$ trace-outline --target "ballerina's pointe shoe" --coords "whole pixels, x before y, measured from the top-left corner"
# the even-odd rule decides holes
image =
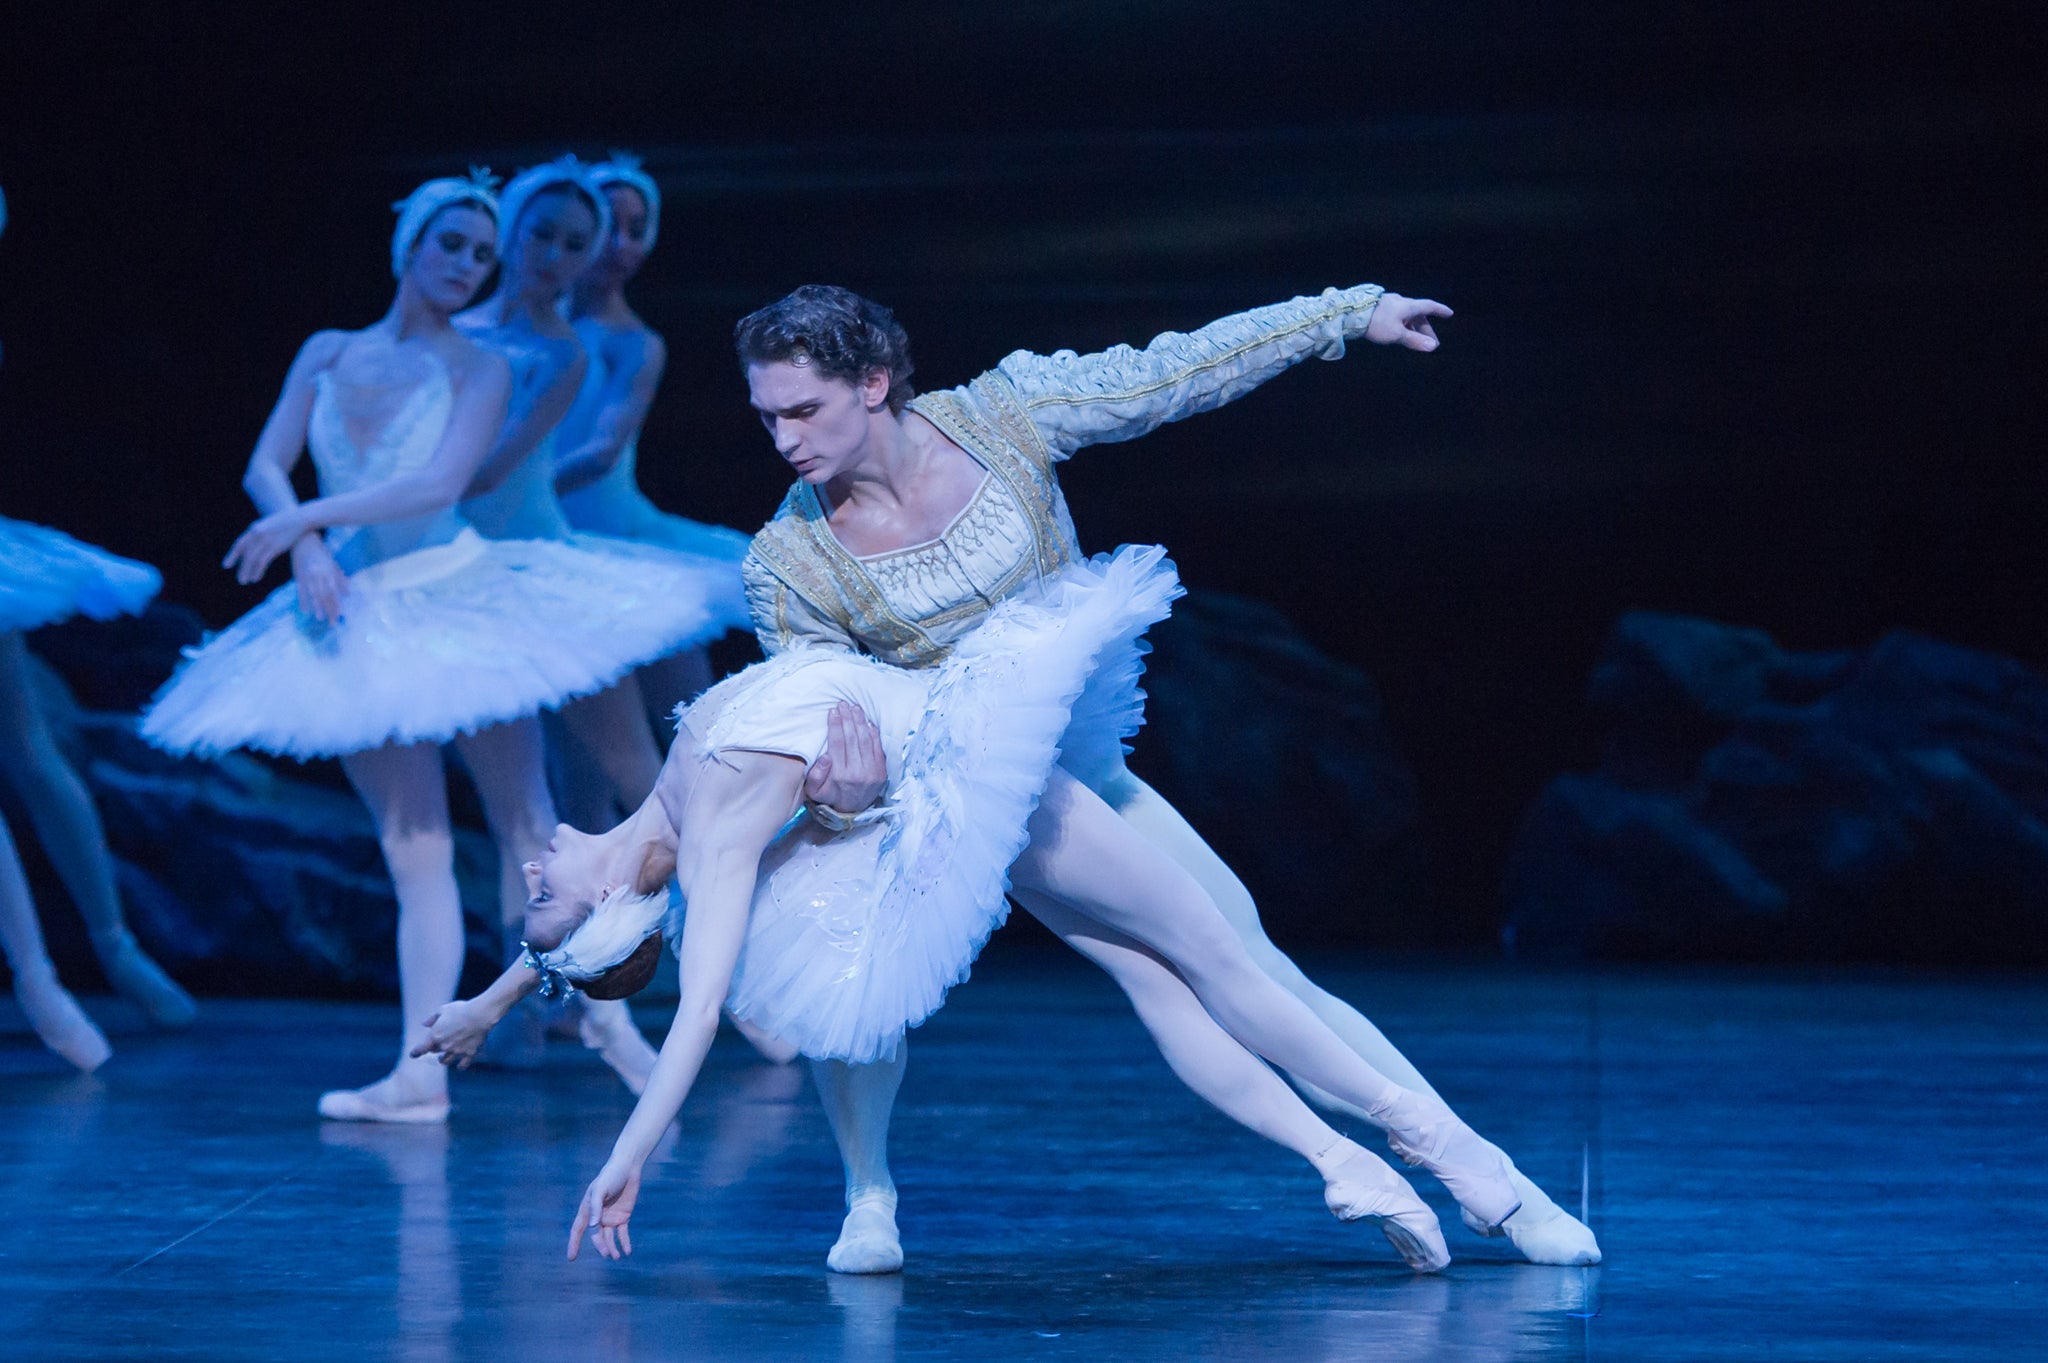
[[[95,935],[93,941],[102,969],[117,992],[139,1005],[154,1026],[168,1030],[182,1030],[193,1024],[198,1011],[191,997],[165,973],[157,962],[144,953],[134,936],[125,927],[104,936]]]
[[[329,1091],[319,1096],[318,1105],[319,1116],[329,1120],[418,1125],[439,1124],[447,1120],[452,1107],[444,1095],[438,1098],[414,1098],[404,1094],[390,1077],[359,1089]]]
[[[1472,1223],[1489,1230],[1501,1227],[1521,1206],[1523,1199],[1512,1178],[1513,1167],[1504,1153],[1476,1133],[1439,1100],[1411,1093],[1402,1100],[1388,1126],[1388,1145],[1406,1164],[1430,1170],[1456,1199]]]
[[[1410,1269],[1426,1273],[1442,1271],[1452,1261],[1437,1217],[1398,1173],[1379,1158],[1347,1139],[1338,1142],[1314,1161],[1326,1177],[1325,1200],[1330,1212],[1342,1222],[1369,1221],[1377,1226]]]
[[[597,1051],[635,1097],[643,1093],[649,1081],[658,1054],[632,1020],[629,1009],[623,1000],[594,1000],[585,998],[577,1031],[584,1046]]]
[[[1591,1229],[1548,1197],[1510,1162],[1511,1177],[1523,1201],[1523,1208],[1502,1226],[1486,1227],[1469,1210],[1461,1213],[1466,1226],[1485,1237],[1505,1236],[1523,1257],[1531,1263],[1552,1266],[1592,1266],[1602,1262],[1602,1253]]]
[[[867,1190],[852,1196],[839,1239],[828,1254],[827,1267],[835,1273],[854,1275],[886,1274],[901,1272],[904,1256],[895,1219],[897,1196],[893,1190]]]
[[[33,1030],[49,1049],[87,1074],[95,1071],[111,1057],[111,1048],[104,1035],[50,972],[18,971],[15,983],[15,996]]]

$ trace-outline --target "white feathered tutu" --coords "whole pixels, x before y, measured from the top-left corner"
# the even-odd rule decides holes
[[[892,778],[886,814],[837,836],[804,819],[765,856],[728,1004],[732,1012],[812,1056],[864,1063],[892,1053],[902,1032],[935,1012],[1007,913],[1007,870],[1027,843],[1027,824],[1057,763],[1080,775],[1110,760],[1142,722],[1142,634],[1182,592],[1172,564],[1157,547],[1128,547],[1065,570],[1040,592],[1007,599],[937,667],[914,672],[828,649],[798,649],[757,665],[716,686],[678,716],[707,757],[737,749],[783,752],[811,761],[824,750],[826,718],[840,699],[861,704],[882,730]]]
[[[209,755],[244,746],[301,759],[347,754],[391,743],[440,742],[605,689],[634,668],[724,631],[732,610],[696,567],[629,552],[594,552],[562,541],[487,540],[467,528],[448,543],[399,555],[352,574],[340,623],[327,627],[299,611],[295,586],[288,583],[236,622],[192,650],[142,718],[143,737],[168,751]]]
[[[155,568],[105,551],[47,527],[0,517],[0,632],[32,630],[80,614],[100,620],[141,612],[161,589],[161,576]]]

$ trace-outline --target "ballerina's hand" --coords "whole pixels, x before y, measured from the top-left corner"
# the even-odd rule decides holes
[[[842,813],[857,813],[868,808],[882,795],[887,783],[887,764],[882,752],[879,730],[860,707],[841,701],[829,715],[827,747],[806,773],[804,792],[807,803],[823,805]]]
[[[1440,343],[1432,324],[1432,319],[1453,317],[1451,308],[1432,300],[1407,298],[1393,293],[1386,293],[1380,299],[1371,316],[1365,335],[1368,340],[1377,344],[1397,344],[1426,353],[1437,349]]]
[[[287,552],[310,532],[300,509],[291,508],[259,519],[246,529],[231,547],[223,562],[223,567],[235,570],[238,582],[251,586],[259,582],[276,559]]]
[[[485,1008],[474,1001],[457,1000],[443,1006],[423,1022],[428,1038],[410,1051],[413,1059],[436,1054],[444,1065],[466,1070],[471,1064],[496,1021]]]
[[[325,624],[332,625],[340,621],[348,580],[325,541],[310,533],[291,547],[292,572],[296,584],[300,609]]]
[[[616,1260],[632,1253],[628,1226],[640,1186],[640,1169],[623,1167],[608,1161],[586,1191],[572,1227],[567,1256],[572,1261],[577,1258],[586,1229],[590,1231],[592,1244],[601,1256]]]

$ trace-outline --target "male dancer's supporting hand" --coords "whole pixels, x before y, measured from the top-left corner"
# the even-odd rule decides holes
[[[868,809],[885,791],[888,774],[878,728],[859,706],[843,702],[836,706],[829,718],[827,750],[807,771],[804,787],[805,800],[813,806],[825,806],[843,817]]]

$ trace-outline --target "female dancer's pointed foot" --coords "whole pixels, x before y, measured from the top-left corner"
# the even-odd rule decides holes
[[[828,1254],[827,1265],[832,1272],[852,1275],[897,1273],[903,1268],[904,1256],[895,1219],[897,1196],[893,1189],[881,1190],[869,1189],[852,1196],[838,1241]]]
[[[105,1037],[49,968],[17,971],[14,988],[16,999],[33,1030],[49,1049],[84,1072],[93,1073],[111,1057],[111,1048]]]
[[[1523,1200],[1523,1208],[1503,1225],[1490,1228],[1481,1224],[1469,1210],[1462,1215],[1467,1227],[1484,1236],[1505,1236],[1525,1259],[1532,1263],[1553,1266],[1592,1266],[1602,1262],[1602,1254],[1592,1230],[1548,1197],[1510,1162],[1511,1176]]]
[[[1452,1261],[1437,1217],[1398,1173],[1379,1158],[1345,1138],[1314,1160],[1326,1178],[1325,1204],[1341,1222],[1368,1221],[1376,1225],[1408,1266],[1418,1272],[1439,1272]]]
[[[412,1081],[401,1071],[360,1089],[328,1091],[320,1096],[317,1106],[320,1116],[329,1120],[421,1125],[446,1122],[451,1109],[446,1092],[445,1077],[440,1085]]]
[[[139,1005],[154,1026],[168,1030],[185,1030],[196,1020],[197,1008],[190,996],[165,973],[159,964],[147,955],[128,929],[123,927],[103,936],[95,934],[92,940],[103,971],[117,992]]]
[[[1513,1168],[1504,1153],[1476,1133],[1438,1099],[1410,1091],[1396,1103],[1387,1117],[1389,1147],[1407,1164],[1430,1170],[1444,1185],[1472,1220],[1489,1230],[1501,1227],[1521,1207],[1523,1199],[1512,1178]]]
[[[658,1055],[633,1021],[624,1000],[594,1000],[585,998],[579,1023],[579,1037],[586,1047],[596,1050],[635,1096],[644,1093]]]

